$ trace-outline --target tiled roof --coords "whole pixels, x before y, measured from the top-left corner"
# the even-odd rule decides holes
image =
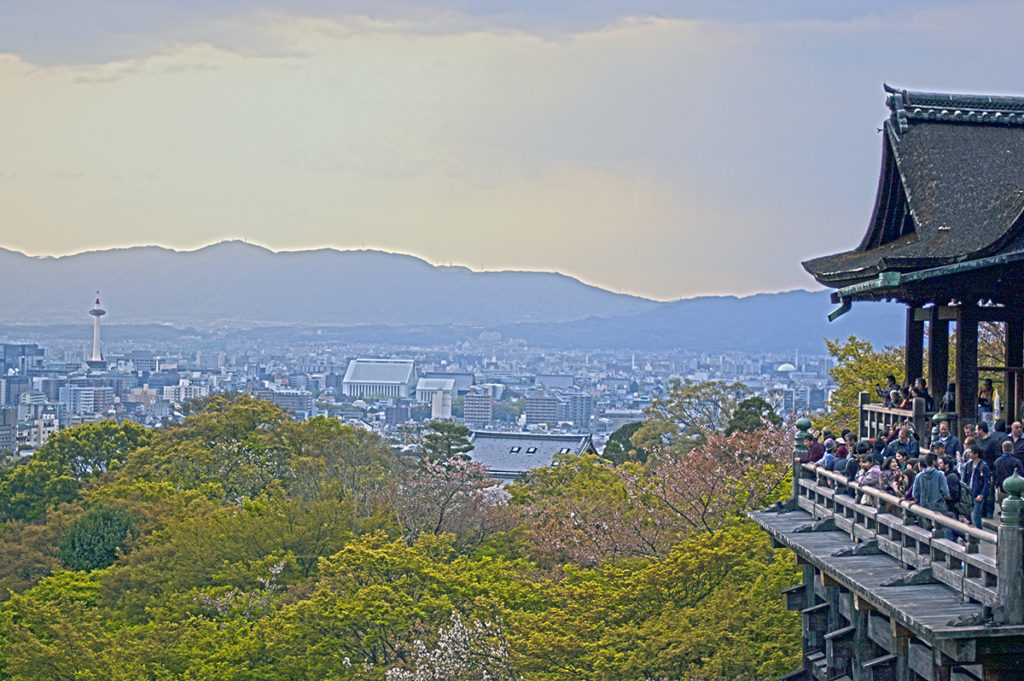
[[[500,433],[481,431],[474,431],[471,435],[471,442],[475,447],[469,454],[472,459],[488,466],[493,476],[497,478],[510,479],[521,473],[537,468],[551,465],[556,455],[562,453],[580,454],[592,447],[590,435],[553,435],[526,433]]]
[[[869,279],[884,271],[908,272],[997,254],[1009,247],[1024,225],[1024,98],[942,94],[893,91],[887,99],[892,114],[884,126],[882,171],[873,215],[866,235],[856,249],[806,261],[803,266],[821,283],[837,288]]]

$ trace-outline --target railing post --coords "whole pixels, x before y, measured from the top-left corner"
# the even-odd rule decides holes
[[[931,425],[928,420],[926,414],[926,401],[922,398],[914,398],[912,401],[912,415],[911,420],[919,443],[924,444],[927,436],[927,442],[930,443],[930,429]]]
[[[791,498],[795,502],[799,496],[800,490],[800,480],[802,473],[802,469],[799,460],[807,455],[808,450],[804,443],[804,439],[808,432],[812,424],[809,418],[803,417],[796,421],[795,425],[797,429],[795,437],[794,454],[792,474],[792,494]]]
[[[862,440],[866,438],[870,438],[874,437],[869,428],[867,433],[865,433],[865,424],[866,416],[864,407],[871,401],[869,392],[864,391],[860,391],[858,397],[858,440]]]
[[[998,530],[997,557],[997,594],[1001,612],[997,616],[1001,624],[1024,624],[1024,584],[1021,579],[1024,545],[1020,519],[1022,504],[1021,495],[1024,490],[1024,479],[1015,472],[1012,476],[1003,482],[1003,489],[1009,495],[1002,501],[1000,524]]]

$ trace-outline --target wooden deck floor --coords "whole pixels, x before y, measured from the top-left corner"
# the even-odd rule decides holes
[[[908,570],[893,558],[885,554],[838,557],[832,554],[855,545],[848,534],[835,531],[806,532],[798,533],[794,531],[815,519],[808,513],[802,510],[785,512],[754,512],[749,515],[780,544],[794,551],[800,559],[809,563],[874,607],[924,640],[982,638],[1024,635],[1024,627],[954,626],[951,621],[963,615],[972,616],[981,614],[982,605],[963,602],[954,590],[942,584],[927,584],[883,587],[884,582],[907,575]]]

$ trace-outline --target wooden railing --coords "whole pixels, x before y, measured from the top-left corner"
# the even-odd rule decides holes
[[[930,444],[933,418],[938,412],[925,410],[925,400],[921,398],[914,398],[912,410],[887,407],[870,401],[871,395],[867,392],[860,392],[859,399],[858,435],[860,439],[874,439],[886,436],[892,426],[899,426],[908,421],[912,423],[919,442],[923,447]],[[957,414],[945,414],[951,433],[959,435]]]
[[[931,577],[957,591],[964,598],[989,606],[1000,604],[997,534],[977,528],[870,487],[861,486],[841,475],[810,464],[795,464],[794,474],[800,476],[793,490],[798,490],[797,506],[819,520],[831,520],[837,530],[845,532],[858,541],[875,541],[880,551],[915,569],[930,569]],[[966,537],[966,546],[944,537],[946,528]],[[859,503],[865,495],[870,500],[869,504]],[[1008,578],[1020,582],[1020,574]]]

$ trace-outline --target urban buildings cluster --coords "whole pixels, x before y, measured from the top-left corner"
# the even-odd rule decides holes
[[[587,436],[587,441],[573,439],[572,452],[591,445],[599,452],[609,435],[624,424],[644,420],[644,409],[676,379],[697,382],[713,380],[743,383],[751,392],[766,397],[782,414],[824,409],[830,388],[828,357],[689,353],[685,351],[639,356],[627,351],[592,352],[530,348],[524,342],[487,337],[449,347],[393,347],[367,344],[329,345],[314,340],[284,341],[270,333],[224,334],[219,341],[160,340],[159,334],[110,340],[100,352],[99,299],[93,310],[94,332],[91,345],[84,325],[78,338],[55,335],[29,342],[19,337],[3,344],[0,371],[0,448],[30,453],[61,428],[107,419],[130,419],[155,428],[181,420],[188,401],[218,393],[247,393],[278,405],[300,420],[322,415],[377,432],[399,447],[413,448],[430,420],[451,419],[478,433]],[[530,443],[508,445],[527,451]],[[499,449],[492,436],[486,445]]]

